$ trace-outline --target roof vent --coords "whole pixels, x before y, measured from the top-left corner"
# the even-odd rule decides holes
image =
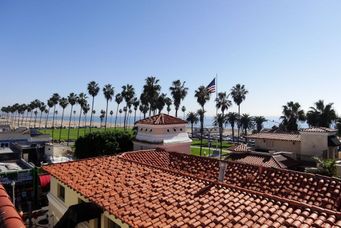
[[[226,173],[227,162],[221,161],[219,163],[219,172],[218,181],[222,182],[224,181],[225,171]]]

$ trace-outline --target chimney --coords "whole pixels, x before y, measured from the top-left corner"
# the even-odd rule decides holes
[[[225,161],[219,161],[219,172],[218,181],[223,182],[224,180],[225,173],[227,165],[227,162]]]

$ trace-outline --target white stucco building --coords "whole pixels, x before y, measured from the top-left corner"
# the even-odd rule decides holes
[[[292,152],[296,159],[301,160],[311,160],[315,157],[324,158],[337,158],[337,150],[340,143],[336,135],[337,131],[333,129],[325,128],[309,128],[300,130],[297,134],[275,133],[259,133],[248,136],[249,139],[255,139],[255,150],[274,151],[279,151]]]
[[[137,134],[135,140],[133,141],[134,145],[134,150],[141,150],[148,149],[161,148],[170,151],[183,153],[190,154],[190,147],[192,140],[190,139],[186,130],[187,121],[165,114],[158,114],[142,120],[136,122],[135,125],[137,128]]]

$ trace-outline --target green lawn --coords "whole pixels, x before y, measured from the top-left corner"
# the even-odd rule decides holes
[[[76,140],[77,138],[77,133],[78,129],[76,128],[71,128],[70,131],[70,140]],[[68,130],[67,128],[63,128],[62,130],[61,128],[61,140],[67,140],[68,136]],[[85,133],[89,133],[90,132],[90,128],[81,128],[79,131],[79,136],[83,136]],[[53,139],[55,140],[59,140],[60,129],[54,129]],[[52,137],[52,129],[40,129],[40,132],[44,134],[50,134]],[[97,132],[106,130],[103,128],[92,128],[92,132]],[[114,128],[107,128],[107,132],[109,130],[114,130]],[[121,130],[124,128],[116,128]]]
[[[198,147],[191,147],[191,154],[193,155],[200,156],[200,148]],[[208,148],[202,148],[202,156],[208,156],[213,153],[213,149],[211,148],[210,152]],[[222,153],[223,155],[227,154],[227,152],[223,151]]]
[[[216,148],[216,147],[220,148],[220,142],[219,142],[216,140],[215,140],[211,142],[211,148]],[[200,139],[192,139],[192,146],[200,146]],[[224,148],[222,149],[226,149],[232,146],[232,144],[227,142],[223,141],[222,147]],[[208,147],[208,141],[207,139],[203,139],[203,147]]]

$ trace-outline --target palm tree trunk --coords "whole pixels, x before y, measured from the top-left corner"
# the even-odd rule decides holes
[[[178,115],[178,107],[175,107],[175,117],[179,116]]]
[[[231,125],[232,131],[232,141],[234,142],[235,141],[234,136],[234,126]]]
[[[54,106],[53,114],[52,127],[52,139],[53,141],[54,131],[54,124],[55,112],[55,108],[57,107]]]
[[[117,122],[118,112],[119,108],[119,104],[118,103],[117,107],[115,119],[115,128],[116,130]]]
[[[136,121],[136,114],[137,110],[135,110],[134,115],[134,124]]]
[[[18,112],[18,116],[17,120],[18,128],[20,124],[20,114]]]
[[[39,128],[41,128],[41,126],[42,114],[43,112],[41,110],[41,113],[39,123]]]
[[[105,120],[105,132],[106,130],[107,126],[107,122],[108,108],[108,101],[109,101],[107,98],[106,107]]]
[[[203,133],[204,119],[204,114],[205,110],[204,112],[204,106],[202,106],[203,114],[202,120],[201,123],[201,135],[200,150],[200,156],[202,156],[202,147],[203,137]]]
[[[47,124],[49,116],[50,109],[49,107],[48,111],[45,123],[45,128],[47,128]]]
[[[238,143],[240,139],[240,105],[238,105],[238,121],[237,125],[238,129]]]
[[[79,119],[78,124],[77,137],[78,139],[79,135],[80,127],[81,117],[82,111],[82,107],[80,107]]]
[[[192,140],[193,138],[193,122],[191,122],[191,130]]]
[[[25,120],[24,123],[25,121],[25,126],[27,126],[28,116],[29,112],[27,111]]]
[[[126,129],[126,125],[127,115],[128,110],[127,107],[128,109],[127,105],[126,108],[124,116],[124,129]]]
[[[37,114],[35,113],[34,126],[35,129],[36,127]]]
[[[86,124],[87,120],[87,116],[88,115],[84,114],[84,133],[83,131],[84,134],[83,135],[87,134],[86,133],[86,127],[87,129]]]
[[[64,110],[66,109],[63,109],[62,113],[62,117],[61,122],[59,134],[59,142],[61,142],[61,135],[63,124]]]
[[[73,105],[71,105],[71,110],[70,114],[69,123],[68,132],[67,145],[69,145],[70,133],[71,122],[73,107]]]
[[[222,140],[223,130],[223,126],[220,126],[219,132],[220,130],[219,134],[220,132],[220,159],[222,155]]]
[[[30,116],[29,125],[29,129],[31,127],[32,115],[33,115],[33,111],[32,109]]]
[[[90,132],[91,134],[92,120],[93,114],[94,100],[94,96],[93,96],[91,109],[90,122]]]

